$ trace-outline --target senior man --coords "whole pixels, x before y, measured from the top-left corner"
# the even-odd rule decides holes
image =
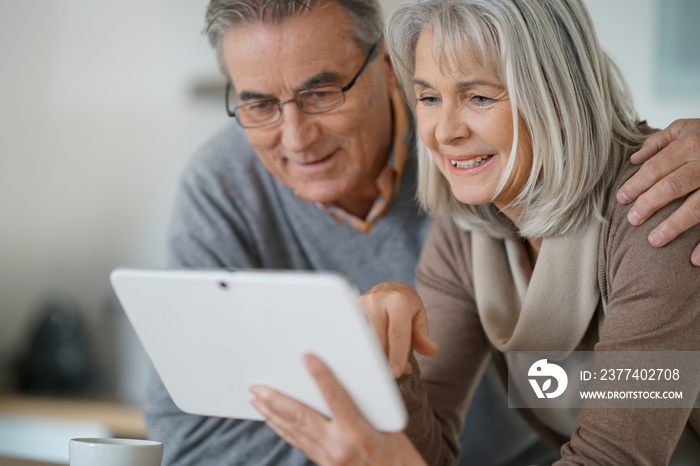
[[[331,270],[344,273],[364,291],[383,281],[413,282],[415,265],[431,220],[420,213],[414,201],[416,169],[412,154],[414,143],[413,128],[381,40],[381,13],[375,0],[297,2],[284,0],[212,0],[207,11],[207,31],[231,84],[227,89],[227,110],[238,121],[211,139],[194,158],[184,173],[169,237],[169,265],[175,267],[221,268],[226,267]],[[178,410],[155,375],[145,408],[149,435],[165,443],[164,464],[310,464],[305,456],[275,435],[264,423],[192,416]],[[472,464],[525,464],[550,461],[553,451],[541,443],[515,410],[508,410],[503,387],[487,373],[466,420],[465,457]],[[689,141],[691,146],[700,142],[697,123],[680,122],[662,136]],[[667,202],[669,196],[650,195],[639,217],[648,217],[655,206]],[[666,231],[667,238],[688,223],[696,222],[690,209]],[[676,172],[662,164],[663,172],[684,181],[699,176],[689,168]],[[627,196],[632,199],[652,183],[640,177],[629,186]],[[496,397],[501,410],[488,412],[478,400]],[[669,164],[681,165],[685,156],[670,150]],[[493,449],[492,438],[508,438],[508,444]],[[489,442],[491,450],[481,450]]]

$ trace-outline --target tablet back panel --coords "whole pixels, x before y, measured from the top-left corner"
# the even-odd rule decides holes
[[[351,395],[367,419],[379,430],[396,431],[405,428],[406,411],[380,345],[357,302],[358,291],[338,274],[289,271],[232,271],[170,270],[155,271],[116,269],[111,276],[113,287],[130,321],[167,390],[178,407],[188,413],[209,416],[261,420],[262,416],[250,405],[249,387],[254,384],[264,384],[301,401],[328,416],[330,412],[302,361],[303,354],[312,353],[324,360]]]

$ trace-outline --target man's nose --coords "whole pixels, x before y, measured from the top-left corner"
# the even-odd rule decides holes
[[[294,152],[302,152],[307,150],[318,137],[320,133],[319,128],[313,120],[313,116],[302,111],[299,107],[296,101],[286,101],[281,109],[282,113],[282,143],[285,149]]]
[[[459,106],[454,105],[450,106],[444,106],[441,110],[438,119],[435,131],[435,136],[439,143],[444,145],[448,145],[464,138],[467,138],[471,135],[469,125],[465,115],[461,110]]]

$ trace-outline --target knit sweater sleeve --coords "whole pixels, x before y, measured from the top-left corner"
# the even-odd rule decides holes
[[[255,217],[254,213],[247,211],[245,204],[241,202],[242,194],[238,192],[238,186],[232,185],[232,181],[227,179],[224,173],[219,173],[202,163],[192,166],[183,176],[177,196],[168,236],[168,266],[175,267],[215,268],[235,267],[240,268],[253,268],[260,267],[260,260],[257,256],[254,234],[249,227],[250,219]]]
[[[196,156],[184,172],[178,191],[168,238],[168,266],[179,268],[257,268],[262,267],[259,231],[259,211],[255,211],[250,200],[256,193],[255,188],[262,193],[257,197],[263,198],[262,189],[255,186],[265,181],[253,176],[252,154],[235,152],[236,139],[227,133],[224,138]],[[270,464],[277,462],[292,465],[312,464],[303,454],[283,441],[261,422],[190,415],[181,411],[174,403],[157,374],[152,371],[144,405],[144,414],[150,438],[162,441],[164,445],[163,465],[178,466],[197,464]],[[240,183],[241,173],[250,173],[250,178],[245,186]],[[238,170],[237,176],[230,175],[233,169]]]
[[[700,351],[700,269],[692,267],[689,260],[690,252],[700,236],[700,226],[696,226],[663,248],[654,248],[647,242],[647,236],[657,225],[679,206],[682,200],[670,204],[638,228],[631,226],[627,220],[628,206],[620,206],[612,198],[608,205],[608,223],[602,230],[599,257],[599,279],[603,296],[607,303],[606,317],[595,351]],[[562,450],[562,459],[557,465],[606,464],[667,464],[689,417],[697,415],[696,409],[658,409],[585,409],[578,427]],[[612,193],[636,170],[625,162]]]
[[[409,411],[409,425],[406,432],[429,464],[439,465],[456,463],[460,453],[458,438],[469,402],[486,364],[488,354],[486,340],[476,311],[471,280],[471,265],[469,257],[469,235],[457,229],[451,219],[437,219],[428,236],[416,273],[416,288],[424,302],[428,316],[431,337],[440,345],[439,351],[431,357],[418,356],[420,368],[420,380],[404,381],[400,383]]]

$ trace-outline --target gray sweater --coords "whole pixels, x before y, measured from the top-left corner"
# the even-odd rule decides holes
[[[370,233],[360,233],[340,223],[314,205],[298,198],[285,186],[270,175],[255,155],[242,130],[232,124],[213,138],[193,159],[184,172],[176,203],[168,241],[170,267],[203,268],[257,268],[331,270],[343,273],[363,292],[380,282],[397,281],[413,284],[415,264],[432,220],[419,213],[414,199],[416,176],[415,156],[410,156],[397,197]],[[154,374],[144,409],[150,437],[165,442],[163,465],[290,464],[310,464],[306,456],[284,442],[261,422],[199,417],[182,413],[173,403],[162,384]],[[490,399],[498,396],[503,408],[499,411],[482,405],[472,414],[479,429],[469,435],[472,464],[485,464],[477,451],[494,432],[510,431],[512,443],[497,451],[486,451],[490,455],[497,454],[502,465],[504,458],[511,459],[532,446],[534,435],[517,415],[505,407],[505,397],[485,382],[475,396]]]
[[[415,184],[415,163],[409,161],[398,195],[384,216],[367,235],[340,223],[314,205],[296,197],[291,190],[271,176],[256,157],[243,132],[231,125],[205,145],[185,170],[175,207],[168,240],[169,266],[193,268],[258,268],[331,270],[343,273],[363,292],[383,281],[399,281],[412,284],[418,255],[431,221],[418,213],[414,200]],[[145,409],[149,435],[165,443],[164,464],[308,464],[306,456],[280,439],[261,422],[199,417],[182,413],[173,403],[157,377],[152,377]]]

